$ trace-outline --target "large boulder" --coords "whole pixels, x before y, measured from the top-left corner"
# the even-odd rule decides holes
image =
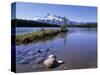
[[[45,61],[44,59],[43,65],[44,63],[45,67],[49,68],[53,68],[57,63],[56,57],[53,55],[49,55],[47,59]]]
[[[43,63],[45,66],[45,67],[51,69],[49,68],[54,68],[58,66],[60,66],[58,65],[65,63],[61,60],[58,60],[57,62],[56,56],[52,55],[50,55],[46,58],[48,59],[45,59]]]

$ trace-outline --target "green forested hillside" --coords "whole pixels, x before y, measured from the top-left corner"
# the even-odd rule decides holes
[[[43,23],[30,20],[17,19],[13,19],[15,20],[11,20],[12,27],[14,27],[16,24],[16,27],[61,27],[59,25],[53,24]]]

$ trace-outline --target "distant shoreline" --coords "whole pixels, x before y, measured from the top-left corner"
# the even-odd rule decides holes
[[[61,27],[61,25],[53,24],[46,23],[38,22],[31,20],[17,19],[13,19],[12,21],[11,19],[12,29],[14,26],[19,27]],[[97,23],[85,23],[87,24],[74,25],[68,25],[68,27],[76,27],[89,28],[96,28],[97,27]]]

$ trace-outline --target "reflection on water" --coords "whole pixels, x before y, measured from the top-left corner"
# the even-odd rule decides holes
[[[51,54],[52,54],[56,55],[58,59],[62,60],[66,63],[65,64],[53,69],[53,70],[56,69],[66,69],[83,68],[91,68],[96,67],[97,63],[97,56],[96,58],[97,50],[97,35],[96,28],[69,28],[69,31],[65,33],[62,33],[53,38],[49,40],[41,41],[42,42],[33,43],[26,45],[24,45],[16,46],[16,60],[17,64],[16,62],[17,71],[19,72],[32,71],[45,70],[44,65],[43,67],[42,63],[47,56]],[[32,67],[33,66],[35,67]]]
[[[43,28],[46,30],[53,29],[57,30],[58,29],[60,28],[56,27],[57,28],[50,27],[30,27],[32,28],[28,27],[24,27],[26,28],[21,27],[17,27],[16,29],[16,33],[17,35],[24,34],[25,34],[38,31],[42,29]]]

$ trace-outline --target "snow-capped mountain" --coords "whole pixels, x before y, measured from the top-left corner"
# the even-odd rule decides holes
[[[52,24],[63,25],[64,25],[65,21],[64,22],[64,17],[53,15],[49,14],[44,17],[39,17],[33,18],[34,21],[46,23]],[[66,18],[66,23],[69,25],[77,24],[79,23],[71,21],[67,19]]]

